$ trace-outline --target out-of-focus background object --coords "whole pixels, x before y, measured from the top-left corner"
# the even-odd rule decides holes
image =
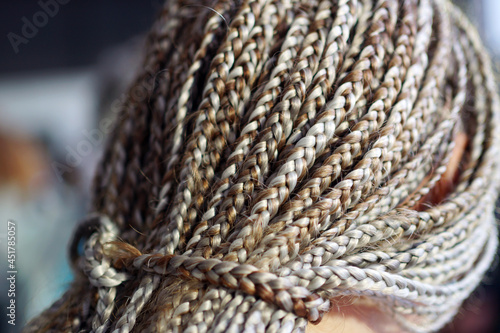
[[[124,99],[122,95],[140,63],[144,36],[162,5],[162,0],[138,1],[123,0],[101,1],[40,0],[1,2],[0,82],[0,305],[1,309],[0,332],[18,332],[27,321],[60,297],[73,278],[67,259],[67,246],[76,223],[83,218],[89,207],[89,195],[91,178],[115,114],[111,110],[111,106]],[[7,225],[9,219],[17,223],[16,246],[16,327],[7,324],[6,309],[10,300],[7,294]]]
[[[67,260],[67,246],[74,226],[87,213],[91,178],[116,112],[116,107],[125,97],[126,88],[140,63],[144,36],[162,5],[162,0],[139,1],[125,0],[97,1],[41,0],[37,1],[5,1],[0,4],[2,41],[0,46],[0,153],[0,305],[4,310],[8,303],[6,278],[7,266],[7,220],[14,220],[17,224],[16,264],[17,268],[16,305],[16,327],[9,326],[5,318],[0,321],[0,332],[16,332],[27,321],[59,297],[73,278]],[[498,270],[489,275],[485,282],[464,306],[456,320],[446,328],[444,332],[499,332],[500,295]],[[456,0],[478,28],[488,46],[497,59],[500,54],[500,0]]]

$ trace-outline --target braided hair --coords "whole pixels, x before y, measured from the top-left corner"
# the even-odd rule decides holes
[[[301,332],[309,322],[318,323],[336,296],[368,297],[390,310],[401,327],[414,332],[436,331],[450,321],[490,267],[498,244],[494,210],[499,188],[500,104],[488,56],[470,22],[447,0],[220,0],[208,1],[168,0],[148,36],[141,72],[130,89],[118,115],[95,178],[92,214],[77,228],[70,251],[76,279],[63,297],[26,326],[25,332]],[[434,195],[458,146],[462,147],[458,169],[441,199]]]

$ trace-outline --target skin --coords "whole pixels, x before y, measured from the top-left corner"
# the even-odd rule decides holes
[[[375,302],[367,298],[351,299],[336,299],[332,300],[332,304],[336,304],[332,308],[329,313],[325,314],[323,320],[317,325],[309,324],[306,329],[306,333],[348,333],[352,332],[361,333],[394,333],[398,332],[405,333],[398,325],[392,316],[386,311],[382,311]]]
[[[323,320],[317,325],[309,324],[306,329],[306,333],[348,333],[352,332],[361,333],[379,333],[406,332],[400,328],[392,315],[373,300],[366,298],[360,297],[358,298],[336,298],[332,300],[333,307],[328,313],[324,315]],[[439,181],[435,185],[428,195],[421,199],[413,209],[420,211],[425,209],[430,205],[436,205],[445,199],[454,189],[460,173],[460,165],[464,155],[468,142],[467,134],[460,132],[454,140],[455,144],[448,166],[446,170]],[[418,188],[420,188],[426,184],[432,176],[425,178]]]

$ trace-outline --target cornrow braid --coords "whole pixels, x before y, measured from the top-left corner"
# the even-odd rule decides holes
[[[126,95],[94,181],[93,213],[77,227],[69,252],[76,279],[62,298],[25,326],[25,332],[303,332],[309,323],[318,323],[339,297],[368,297],[392,314],[397,324],[411,332],[434,332],[450,321],[490,268],[498,243],[494,209],[499,190],[500,102],[489,59],[473,26],[449,0],[250,0],[191,3],[183,0],[168,0],[147,38],[143,69]]]

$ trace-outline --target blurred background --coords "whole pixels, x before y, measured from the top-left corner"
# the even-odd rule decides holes
[[[113,117],[112,106],[121,99],[139,64],[145,35],[162,5],[162,0],[135,1],[131,0],[86,1],[54,0],[27,1],[19,0],[0,3],[0,31],[3,37],[0,43],[0,272],[0,307],[4,309],[8,306],[6,274],[7,268],[7,220],[15,221],[17,226],[16,261],[17,270],[16,293],[16,328],[8,325],[3,313],[0,322],[0,332],[16,332],[31,318],[59,298],[73,277],[67,261],[67,246],[74,226],[87,213],[91,179]],[[500,280],[498,270],[490,273],[485,282],[467,302],[454,322],[445,328],[444,332],[499,332],[500,296],[499,290]],[[497,61],[500,55],[500,0],[457,0],[478,28]]]

